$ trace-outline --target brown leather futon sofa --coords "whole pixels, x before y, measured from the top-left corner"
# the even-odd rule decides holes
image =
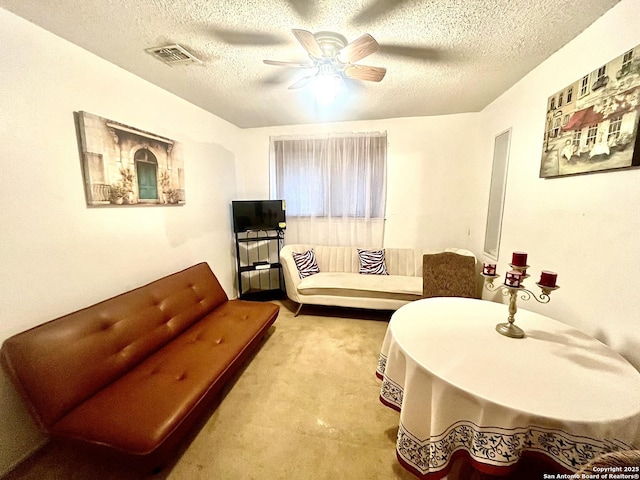
[[[3,344],[0,353],[2,364],[39,428],[50,436],[90,445],[102,450],[124,454],[128,458],[147,459],[153,467],[161,465],[209,404],[211,399],[256,348],[280,312],[277,304],[229,299],[207,264],[201,263],[187,269],[89,307],[43,324],[7,339]]]

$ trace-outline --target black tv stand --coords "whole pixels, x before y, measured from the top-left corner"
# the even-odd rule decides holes
[[[284,239],[284,229],[274,230],[249,230],[241,232],[235,232],[235,237],[237,260],[237,276],[238,298],[245,300],[253,300],[262,301],[283,298],[284,294],[282,272],[282,267],[280,261],[280,252]]]

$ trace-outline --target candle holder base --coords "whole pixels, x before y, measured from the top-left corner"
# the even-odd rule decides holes
[[[522,338],[525,336],[525,332],[520,328],[516,326],[512,323],[501,323],[496,325],[496,331],[501,334],[508,337],[513,338]]]

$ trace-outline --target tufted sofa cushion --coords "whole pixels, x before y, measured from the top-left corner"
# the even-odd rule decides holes
[[[177,428],[181,419],[185,418],[196,406],[206,392],[215,386],[216,381],[243,352],[260,329],[263,317],[254,313],[260,305],[239,301],[230,301],[220,306],[177,338],[150,356],[134,369],[128,372],[106,388],[99,391],[66,415],[51,428],[53,433],[66,437],[115,446],[128,452],[140,455],[148,454]],[[114,406],[126,406],[126,408],[114,408]]]
[[[107,447],[134,455],[148,455],[176,432],[183,434],[208,399],[215,394],[255,347],[277,316],[279,308],[276,304],[230,300],[207,264],[202,263],[105,301],[38,326],[7,339],[1,347],[0,360],[39,427],[51,435]]]
[[[3,345],[3,359],[20,380],[20,386],[28,398],[30,409],[42,427],[50,428],[65,415],[106,385],[114,381],[208,313],[227,300],[226,294],[205,263],[194,268],[178,273],[76,312],[46,323],[6,340]]]

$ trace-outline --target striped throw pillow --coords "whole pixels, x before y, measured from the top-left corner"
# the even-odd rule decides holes
[[[301,253],[292,252],[292,255],[299,273],[299,278],[304,278],[320,272],[319,268],[317,264],[316,258],[313,250],[308,250],[307,252]]]
[[[389,275],[386,268],[384,250],[368,250],[358,249],[358,253],[360,262],[360,267],[359,274]]]

